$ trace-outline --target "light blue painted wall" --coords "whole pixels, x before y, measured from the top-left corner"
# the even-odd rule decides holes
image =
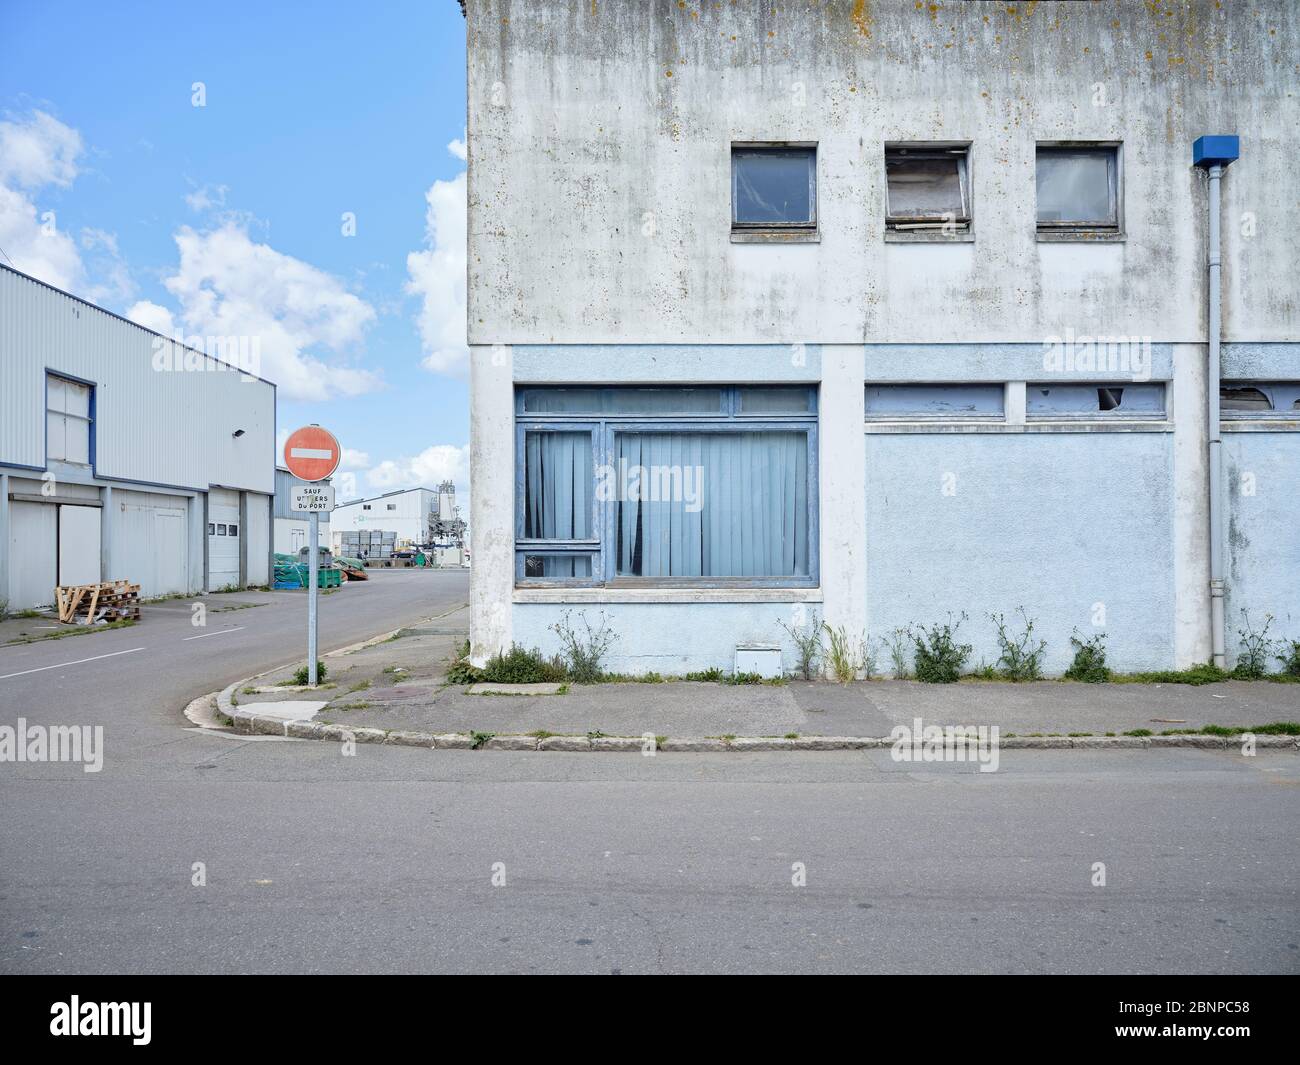
[[[1264,432],[1223,432],[1224,473],[1228,495],[1226,633],[1226,646],[1231,660],[1238,648],[1243,610],[1248,611],[1254,628],[1262,627],[1265,613],[1276,617],[1269,634],[1281,638],[1300,639],[1300,433],[1292,431]],[[1249,474],[1253,476],[1253,495],[1247,494]],[[1278,662],[1270,661],[1270,668],[1277,668]]]
[[[1172,433],[1096,432],[1063,434],[911,434],[867,436],[867,596],[869,633],[879,637],[900,626],[944,620],[949,612],[970,614],[960,631],[962,642],[974,644],[971,666],[996,662],[998,651],[989,611],[1012,615],[1021,605],[1037,620],[1036,633],[1048,641],[1044,670],[1058,674],[1069,665],[1073,652],[1068,640],[1074,628],[1090,636],[1093,603],[1105,603],[1109,664],[1120,670],[1172,668],[1174,602]],[[955,474],[954,495],[943,494],[946,474]]]
[[[518,383],[590,383],[613,384],[640,383],[716,383],[720,384],[794,382],[816,383],[821,377],[821,346],[816,344],[741,345],[594,345],[515,345],[512,350],[514,380]]]
[[[614,672],[638,674],[654,671],[671,676],[715,667],[732,671],[736,645],[742,643],[780,644],[783,649],[783,667],[792,673],[798,666],[791,639],[778,623],[797,624],[798,619],[808,619],[817,608],[815,604],[732,604],[710,603],[688,604],[615,604],[566,607],[548,604],[515,604],[513,608],[514,642],[526,647],[536,647],[548,655],[560,652],[559,640],[549,628],[568,610],[579,632],[583,632],[580,616],[585,615],[594,628],[599,623],[602,610],[619,639],[612,647],[605,667]]]

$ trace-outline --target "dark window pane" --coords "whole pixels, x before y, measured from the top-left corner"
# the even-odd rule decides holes
[[[1112,176],[1115,154],[1114,149],[1084,150],[1040,148],[1037,153],[1036,185],[1037,189],[1037,215],[1039,222],[1074,222],[1086,224],[1115,225],[1116,220],[1112,205]]]
[[[749,414],[768,413],[800,414],[809,412],[810,406],[810,393],[807,387],[795,388],[741,388],[739,392],[741,413]]]
[[[733,218],[735,222],[755,224],[811,224],[813,220],[811,178],[815,154],[813,149],[733,149]]]

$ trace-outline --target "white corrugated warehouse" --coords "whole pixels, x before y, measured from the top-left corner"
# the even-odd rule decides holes
[[[0,569],[0,595],[14,611],[53,603],[55,586],[117,579],[139,584],[144,597],[268,584],[272,501],[274,491],[275,385],[0,264]]]
[[[293,475],[288,469],[278,466],[276,470],[276,488],[273,509],[273,528],[274,552],[295,555],[308,545],[310,518],[306,513],[293,511],[291,507],[292,489],[309,483]],[[331,545],[330,528],[330,513],[324,513],[319,518],[319,545],[327,548]],[[328,477],[322,484],[331,484]]]

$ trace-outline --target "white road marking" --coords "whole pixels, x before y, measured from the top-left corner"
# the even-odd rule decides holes
[[[140,651],[146,649],[142,647],[136,648],[64,663],[26,670],[0,676],[1,680],[42,671],[67,667],[73,665],[85,663]]]
[[[195,639],[204,638],[208,636],[225,634],[230,632],[239,631],[245,627],[240,626],[217,631],[185,638],[181,642],[186,642]]]

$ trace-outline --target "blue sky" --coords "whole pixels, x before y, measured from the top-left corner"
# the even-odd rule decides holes
[[[167,333],[258,337],[262,375],[278,382],[281,431],[313,421],[336,430],[360,495],[453,475],[464,491],[467,479],[468,403],[463,344],[465,28],[456,0],[400,0],[367,6],[337,2],[183,4],[5,0],[0,9],[0,247],[15,267]],[[345,212],[355,214],[355,236],[344,236]],[[195,106],[195,82],[202,82],[202,106]]]

